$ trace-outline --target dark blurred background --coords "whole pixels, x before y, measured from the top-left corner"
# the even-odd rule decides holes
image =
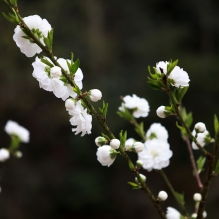
[[[128,130],[128,137],[138,138],[133,130],[132,126],[118,116],[116,112],[120,104],[120,96],[135,94],[148,100],[150,105],[150,115],[144,120],[146,130],[154,122],[161,122],[169,130],[169,140],[173,154],[169,167],[164,169],[178,192],[184,192],[187,206],[192,214],[194,210],[193,194],[198,191],[191,169],[187,150],[175,126],[175,118],[160,119],[156,115],[157,107],[168,104],[167,96],[159,91],[153,91],[147,84],[147,65],[155,66],[156,62],[179,59],[179,66],[188,72],[191,81],[189,90],[184,99],[184,104],[188,110],[193,112],[194,122],[205,122],[209,131],[213,135],[213,114],[219,114],[219,91],[218,87],[219,77],[218,73],[219,63],[219,2],[215,0],[181,0],[177,1],[169,0],[139,0],[135,1],[115,0],[108,1],[98,0],[53,0],[39,1],[19,0],[19,6],[20,12],[23,17],[35,14],[47,19],[54,29],[54,53],[57,57],[69,58],[72,51],[81,62],[81,68],[84,74],[84,91],[96,88],[102,91],[104,100],[109,103],[108,123],[117,137],[120,130]],[[69,119],[62,100],[58,99],[51,93],[40,89],[38,83],[32,76],[34,58],[27,58],[16,46],[12,38],[15,26],[7,21],[1,15],[0,68],[0,125],[1,147],[8,147],[11,138],[4,132],[4,126],[8,120],[14,120],[29,130],[31,134],[30,143],[20,145],[24,156],[20,159],[12,158],[3,164],[0,173],[2,191],[0,195],[0,211],[1,219],[32,219],[113,218],[158,218],[158,215],[148,197],[141,191],[132,190],[126,181],[134,181],[133,177],[122,157],[117,157],[115,162],[110,168],[102,166],[96,159],[96,148],[94,140],[103,131],[94,119],[92,134],[84,137],[76,136],[72,133]],[[209,218],[217,218],[219,197],[218,184],[219,180],[215,177],[210,192],[207,207]],[[155,171],[149,172],[142,170],[141,172],[146,175],[148,184],[155,195],[161,190],[168,190],[161,178]],[[178,208],[170,193],[168,200],[161,204],[165,210],[167,206]],[[1,11],[7,12],[7,8],[1,3]],[[195,150],[195,158],[199,157],[200,152]],[[137,156],[131,153],[131,158],[135,161]]]

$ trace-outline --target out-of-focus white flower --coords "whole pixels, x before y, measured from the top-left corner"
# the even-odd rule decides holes
[[[152,140],[154,138],[158,139],[162,141],[167,141],[168,137],[168,133],[165,127],[163,126],[159,123],[153,123],[148,130],[146,134],[146,138]]]
[[[162,106],[158,107],[158,109],[156,111],[158,117],[162,118],[166,118],[167,116],[167,112],[165,110],[165,106]]]
[[[0,151],[0,162],[4,162],[9,159],[10,155],[10,153],[7,149],[3,148],[1,148]]]
[[[51,68],[50,71],[50,76],[53,78],[58,78],[62,75],[61,68],[57,66],[55,66]]]
[[[166,215],[167,219],[180,219],[181,215],[177,210],[171,207],[169,207],[168,206]]]
[[[147,171],[151,171],[153,169],[159,169],[159,170],[168,166],[169,164],[169,160],[172,156],[172,152],[169,148],[169,144],[167,142],[158,140],[159,139],[151,139],[153,140],[148,140],[145,142],[145,146],[143,151],[139,153],[138,154],[138,159],[142,160],[144,163],[143,168],[149,170]]]
[[[127,150],[131,149],[134,144],[135,140],[132,138],[130,138],[126,140],[125,145],[125,149]]]
[[[81,136],[84,136],[85,134],[89,134],[91,133],[92,125],[92,116],[87,113],[87,109],[84,109],[80,101],[77,101],[77,102],[73,110],[69,111],[69,114],[73,117],[70,120],[70,122],[72,126],[76,126],[76,128],[73,128],[72,131],[76,133],[74,134],[82,133]]]
[[[28,130],[25,128],[21,126],[17,123],[13,121],[9,120],[6,124],[5,129],[4,129],[9,135],[13,135],[17,136],[20,140],[21,142],[28,143],[29,141],[29,134],[30,134]]]
[[[32,63],[34,70],[32,75],[39,81],[40,88],[42,88],[47,91],[53,92],[56,97],[58,98],[62,98],[62,100],[65,100],[70,96],[75,98],[77,95],[73,90],[73,89],[70,85],[66,85],[63,81],[60,80],[60,77],[55,77],[53,76],[55,75],[57,76],[61,73],[58,69],[55,74],[51,76],[51,70],[55,68],[55,67],[60,68],[56,66],[51,68],[47,65],[42,62],[41,61],[38,57],[36,57],[35,62]],[[83,74],[80,68],[78,68],[78,69],[74,76],[74,80],[79,89],[82,89],[82,84]],[[60,57],[57,61],[68,74],[69,74],[69,70],[65,59],[61,58]],[[45,57],[44,58],[52,64],[52,62],[49,58]]]
[[[120,146],[120,140],[116,139],[112,139],[110,142],[110,146],[114,149],[118,149]]]
[[[202,200],[202,195],[199,193],[195,193],[193,197],[194,201],[199,202]]]
[[[102,147],[98,147],[97,154],[96,152],[97,158],[97,160],[104,166],[108,166],[108,167],[114,162],[115,158],[116,157],[112,155],[114,150],[115,149],[113,149],[108,145],[103,145]]]
[[[145,182],[146,180],[146,176],[142,174],[139,174],[142,181]],[[137,177],[135,177],[135,180],[138,184],[139,182],[139,181]]]
[[[32,15],[24,18],[23,19],[25,23],[32,32],[34,32],[35,36],[40,40],[43,45],[44,45],[43,38],[43,36],[47,37],[48,33],[51,29],[51,26],[46,19],[42,19],[40,16],[36,15]],[[20,49],[22,53],[24,53],[27,57],[31,57],[35,55],[37,53],[39,53],[43,50],[35,43],[31,42],[31,40],[29,39],[25,39],[26,35],[22,30],[18,24],[16,28],[15,27],[13,38],[16,44]]]
[[[156,64],[156,68],[159,74],[160,73],[161,74],[162,73],[166,74],[167,72],[167,68],[168,62],[166,61],[167,62],[161,61]]]
[[[194,128],[196,131],[196,133],[202,133],[206,131],[206,127],[204,123],[200,122],[196,123],[196,124]]]
[[[186,72],[181,68],[179,66],[175,66],[174,69],[173,69],[168,77],[168,79],[172,79],[171,81],[171,85],[177,87],[177,88],[181,87],[185,87],[189,86],[189,82],[190,80],[187,72]]]
[[[197,136],[196,138],[197,142],[199,143],[201,147],[204,147],[206,144],[206,143],[210,142],[208,140],[210,136],[208,131],[206,129],[206,131],[202,133],[198,133],[197,135],[196,134],[196,132],[194,129],[192,133],[194,135],[192,136]],[[195,150],[199,149],[195,143],[196,142],[192,142],[192,148]]]
[[[135,142],[133,146],[133,150],[137,153],[139,153],[143,151],[144,149],[144,144],[140,142]]]
[[[123,102],[120,108],[119,106],[119,110],[122,111],[124,111],[124,107],[128,108],[133,110],[133,115],[135,118],[144,117],[148,116],[148,114],[150,110],[149,105],[147,100],[143,98],[140,98],[134,94],[132,95],[134,96],[127,95],[123,98],[124,104]]]
[[[203,213],[203,218],[206,218],[207,216],[207,212],[205,210]]]
[[[164,191],[160,191],[158,195],[158,199],[162,201],[164,201],[168,198],[168,194]]]
[[[190,216],[194,219],[197,218],[197,213],[194,213]]]
[[[23,156],[22,152],[20,151],[16,151],[13,153],[15,157],[20,158]]]
[[[108,140],[101,136],[97,137],[95,140],[95,144],[99,147],[105,145],[107,141]]]
[[[102,94],[100,90],[96,89],[92,89],[91,91],[90,89],[90,97],[91,101],[95,102],[99,101],[102,97]]]

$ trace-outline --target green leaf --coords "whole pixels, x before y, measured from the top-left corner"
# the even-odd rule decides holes
[[[10,1],[13,6],[17,6],[17,0],[10,0]]]
[[[53,42],[53,38],[54,30],[53,27],[48,33],[48,37],[50,44],[50,49],[52,49]]]
[[[108,110],[108,103],[105,103],[104,99],[103,102],[102,108],[100,107],[99,106],[99,110],[103,117],[106,118],[106,117]]]
[[[132,121],[133,120],[133,116],[132,113],[129,111],[130,110],[125,107],[124,108],[124,111],[117,111],[117,114],[121,117],[129,121]]]
[[[178,124],[178,121],[176,121],[176,126],[181,130],[182,134],[186,134],[186,129]]]
[[[148,78],[148,81],[147,81],[150,87],[155,90],[160,90],[161,88],[160,82],[156,80],[152,80],[151,78]]]
[[[72,66],[71,69],[72,70],[71,73],[75,74],[77,71],[79,67],[80,63],[79,59],[77,59]]]
[[[218,119],[216,115],[214,115],[214,128],[216,136],[219,130],[219,124]]]
[[[217,174],[218,176],[219,172],[219,160],[217,160],[216,166],[214,171],[216,175]]]
[[[191,112],[187,114],[186,109],[187,108],[183,107],[181,109],[181,114],[184,121],[186,125],[186,126],[190,128],[193,122],[192,112],[191,114]]]
[[[109,139],[108,135],[106,135],[103,133],[101,133],[102,137],[106,138],[109,142],[110,141],[110,137]]]
[[[174,195],[178,203],[181,203],[179,204],[184,205],[184,194],[179,193],[175,191],[174,190]]]
[[[198,173],[201,173],[199,172],[203,171],[203,167],[205,163],[206,159],[205,157],[201,156],[200,156],[196,162],[197,164]]]
[[[16,15],[10,14],[10,12],[8,16],[6,13],[2,12],[2,14],[5,18],[6,19],[10,22],[17,24],[19,23],[19,20]]]
[[[47,65],[52,68],[54,65],[46,59],[44,58],[39,59],[41,60],[41,62]]]
[[[173,63],[171,60],[167,66],[167,77],[169,75],[174,68],[178,63],[178,60],[175,60]]]
[[[140,188],[142,187],[137,184],[133,182],[128,182],[128,184],[132,186],[133,189],[142,189]]]
[[[125,146],[125,144],[127,137],[127,131],[122,132],[124,131],[122,130],[121,130],[119,135],[120,139],[120,143],[122,148],[126,147]]]
[[[137,132],[139,136],[145,136],[144,125],[144,124],[142,121],[141,123],[136,126],[138,127],[135,127],[135,131]]]

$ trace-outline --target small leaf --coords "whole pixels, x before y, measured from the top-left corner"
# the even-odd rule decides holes
[[[10,22],[17,24],[19,23],[19,21],[17,17],[17,16],[14,15],[9,13],[9,15],[5,14],[7,13],[2,12],[2,14],[5,18],[6,19]]]
[[[52,49],[53,42],[53,38],[54,30],[53,27],[48,33],[48,37],[50,44],[50,49]]]
[[[123,130],[121,130],[119,135],[120,139],[120,143],[122,148],[126,147],[125,146],[125,144],[127,137],[127,131],[123,132]]]
[[[137,184],[133,182],[128,182],[128,184],[132,186],[133,189],[142,189],[140,188],[142,187]]]
[[[178,60],[173,61],[175,62],[171,62],[171,60],[167,66],[167,77],[178,63]]]
[[[39,59],[41,60],[41,62],[47,65],[52,68],[54,65],[46,59],[44,58]]]
[[[177,200],[177,202],[178,202],[183,205],[184,205],[184,194],[181,194],[175,191],[174,190],[174,195]]]
[[[216,115],[214,115],[214,126],[216,136],[219,130],[219,124],[218,119]]]
[[[203,167],[205,163],[206,159],[205,157],[201,156],[200,156],[196,162],[197,164],[198,173],[201,173],[199,172],[203,171]]]
[[[100,107],[99,106],[99,110],[103,117],[106,118],[106,117],[108,110],[108,103],[104,103],[106,102],[103,100],[103,104],[102,108]]]
[[[151,80],[153,79],[148,78],[148,81],[147,81],[150,87],[155,90],[160,90],[161,86],[160,87],[160,82],[156,80]]]
[[[79,59],[78,58],[71,67],[71,73],[75,74],[77,71],[79,67],[80,63]]]
[[[216,166],[214,172],[214,173],[218,175],[219,173],[219,160],[217,160]]]
[[[186,134],[186,129],[178,124],[178,121],[176,121],[176,126],[180,129],[183,134]]]
[[[103,137],[110,141],[110,138],[106,135],[104,133],[100,133],[102,134],[102,138]]]

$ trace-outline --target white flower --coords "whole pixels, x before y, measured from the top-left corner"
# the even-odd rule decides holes
[[[195,193],[193,197],[194,201],[199,202],[202,200],[202,195],[199,193]]]
[[[32,75],[39,81],[40,88],[42,88],[47,91],[53,92],[56,97],[58,98],[62,98],[62,100],[65,100],[70,96],[75,98],[77,95],[73,90],[73,89],[70,85],[66,85],[63,81],[60,80],[60,77],[55,77],[59,75],[60,75],[61,72],[56,68],[60,68],[56,66],[51,68],[47,65],[42,62],[41,61],[38,57],[36,57],[35,62],[32,63],[34,70]],[[78,69],[74,76],[74,80],[79,89],[82,89],[82,84],[83,74],[80,68],[78,68]],[[68,67],[65,59],[61,58],[56,61],[62,66],[63,69],[69,73]],[[52,65],[52,61],[49,58],[45,57],[42,57],[51,63]],[[51,73],[55,67],[56,71],[52,76]]]
[[[165,106],[162,106],[158,107],[158,109],[156,111],[158,117],[162,118],[166,118],[167,116],[166,112],[165,114],[166,110],[165,112]]]
[[[207,139],[209,138],[209,133],[206,129],[206,131],[202,133],[198,133],[196,137],[197,142],[199,143],[201,147],[204,147],[208,141]],[[199,149],[195,143],[196,142],[192,142],[192,148],[195,150]],[[194,129],[192,133],[193,135],[194,137],[196,132]]]
[[[77,102],[73,110],[69,111],[69,114],[73,117],[70,120],[70,122],[72,126],[76,126],[76,128],[73,128],[72,131],[76,133],[74,134],[82,133],[81,136],[84,136],[85,134],[89,134],[91,133],[92,123],[92,116],[87,113],[87,109],[84,109],[80,101],[77,101]]]
[[[192,218],[196,218],[197,217],[197,213],[193,213],[191,216]]]
[[[207,216],[207,212],[205,210],[203,213],[203,218],[206,218]]]
[[[133,146],[133,150],[137,153],[139,153],[143,151],[144,149],[144,144],[140,142],[135,142]]]
[[[125,145],[125,149],[127,150],[131,149],[134,144],[135,140],[132,138],[130,138],[126,140]]]
[[[92,89],[91,91],[90,89],[90,97],[91,101],[95,102],[99,101],[102,97],[102,94],[100,90],[96,89]]]
[[[164,191],[160,191],[158,195],[158,199],[162,201],[164,201],[168,198],[168,194]]]
[[[7,149],[3,148],[1,148],[0,151],[0,162],[3,162],[9,159],[10,155],[10,153]]]
[[[169,207],[168,206],[166,215],[167,219],[180,219],[181,215],[177,210],[171,207]]]
[[[22,53],[24,53],[27,57],[31,57],[35,55],[36,53],[40,53],[42,50],[38,45],[30,41],[30,39],[23,38],[27,36],[26,35],[22,30],[18,24],[16,28],[15,27],[13,38],[16,44],[20,49]],[[32,15],[24,18],[23,19],[25,23],[34,34],[36,35],[43,45],[44,45],[43,38],[43,36],[47,37],[48,33],[51,29],[51,26],[46,19],[42,19],[40,16],[36,15]]]
[[[161,169],[168,166],[169,164],[169,160],[172,156],[172,152],[169,148],[169,144],[167,142],[158,140],[159,139],[151,139],[153,140],[148,140],[145,142],[145,146],[143,151],[139,153],[138,154],[138,159],[142,160],[144,163],[143,168],[149,170],[147,171],[151,171],[153,169]]]
[[[21,142],[28,143],[29,141],[29,131],[25,128],[21,126],[17,123],[13,121],[9,120],[6,124],[6,125],[4,130],[10,135],[15,135],[19,138]]]
[[[206,131],[206,127],[204,123],[200,122],[196,123],[196,124],[194,128],[196,131],[196,133],[202,133]]]
[[[173,69],[168,77],[168,79],[172,79],[171,85],[177,87],[177,88],[181,87],[185,87],[189,86],[189,82],[190,80],[188,75],[187,72],[186,72],[181,68],[179,66],[175,66],[174,69]]]
[[[99,147],[105,144],[106,144],[107,140],[105,138],[101,136],[97,137],[95,140],[95,144]]]
[[[167,72],[167,68],[168,62],[166,61],[167,62],[161,61],[156,64],[156,68],[159,74],[160,73],[161,74],[162,73],[166,74]]]
[[[152,140],[154,138],[164,141],[167,141],[168,137],[168,133],[165,127],[163,126],[159,123],[153,123],[148,130],[146,134],[146,138]]]
[[[132,95],[134,96],[127,95],[123,98],[124,104],[123,102],[120,108],[119,106],[119,110],[122,111],[124,111],[124,107],[128,108],[129,109],[133,109],[133,115],[135,118],[144,117],[148,116],[149,110],[149,105],[147,100],[143,98],[140,98],[134,94]]]
[[[142,174],[139,174],[142,181],[145,182],[146,180],[146,176]],[[138,184],[139,182],[139,181],[137,177],[135,177],[135,180]]]
[[[114,149],[118,149],[120,146],[120,141],[117,139],[112,139],[110,142],[110,146]]]
[[[115,158],[115,156],[112,156],[113,149],[109,146],[108,145],[104,145],[104,146],[98,148],[96,155],[97,155],[97,160],[104,166],[108,166],[108,167],[114,162]]]
[[[76,106],[74,101],[72,101],[74,100],[70,98],[66,100],[65,103],[66,110],[69,111],[73,110],[75,107]]]
[[[53,78],[58,78],[62,75],[61,68],[57,66],[55,66],[51,68],[50,71],[50,76]]]

